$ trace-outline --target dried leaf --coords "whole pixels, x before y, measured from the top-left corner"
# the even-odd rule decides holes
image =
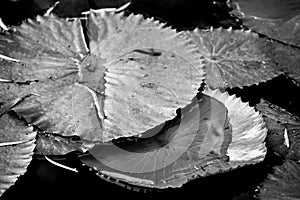
[[[266,1],[254,0],[250,1],[244,0],[231,0],[229,4],[230,7],[233,8],[232,13],[242,20],[244,25],[252,29],[257,32],[265,35],[270,38],[278,40],[288,44],[294,45],[300,47],[300,25],[299,27],[300,19],[300,0],[264,0]]]
[[[11,186],[16,182],[19,176],[24,174],[32,158],[34,147],[35,149],[35,140],[36,132],[33,132],[32,127],[29,127],[23,122],[16,118],[8,114],[4,114],[0,119],[0,196]]]
[[[265,39],[259,38],[258,34],[253,33],[249,31],[226,29],[219,28],[219,29],[202,30],[198,29],[186,33],[197,44],[199,53],[205,58],[206,80],[207,85],[212,88],[235,87],[242,87],[260,83],[275,77],[281,73],[276,67],[276,64],[270,54],[270,42],[266,41]]]

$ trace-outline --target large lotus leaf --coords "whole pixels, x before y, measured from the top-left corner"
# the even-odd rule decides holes
[[[190,45],[188,40],[183,35],[151,19],[144,19],[139,15],[131,15],[127,17],[121,14],[113,14],[106,11],[101,14],[91,13],[89,17],[88,29],[90,44],[90,56],[86,57],[80,67],[80,83],[85,85],[97,93],[96,98],[98,99],[100,112],[102,115],[103,127],[105,134],[117,137],[136,135],[156,126],[176,116],[176,109],[186,106],[197,93],[199,86],[203,79],[202,60],[199,58],[194,45]]]
[[[300,48],[291,47],[290,45],[285,45],[281,43],[275,41],[270,44],[271,48],[270,52],[272,52],[274,60],[277,64],[278,70],[283,71],[288,74],[288,76],[296,80],[298,85],[300,84]]]
[[[173,120],[167,123],[147,132],[143,136],[149,134],[154,136],[146,138],[141,138],[112,145],[97,145],[90,151],[91,155],[81,157],[81,161],[90,167],[95,167],[98,171],[98,175],[103,178],[110,177],[109,180],[114,180],[127,184],[158,188],[175,187],[180,187],[184,183],[196,177],[202,177],[231,170],[238,167],[262,161],[266,152],[266,148],[264,144],[266,132],[261,116],[246,104],[233,96],[214,91],[207,90],[206,93],[212,96],[203,95],[202,98],[181,110],[181,117]]]
[[[248,103],[242,102],[240,98],[238,98],[234,95],[231,96],[227,93],[222,93],[217,90],[210,90],[208,87],[204,92],[204,93],[215,98],[221,102],[227,107],[228,111],[228,116],[232,129],[232,140],[227,150],[229,158],[234,164],[235,160],[239,166],[239,162],[248,163],[254,163],[262,161],[264,158],[267,150],[265,144],[265,139],[267,134],[267,130],[264,122],[262,117],[260,113],[255,111],[253,107],[250,107]]]
[[[242,20],[244,25],[252,29],[257,32],[265,35],[271,38],[290,44],[300,47],[300,25],[299,27],[300,19],[300,0],[263,0],[265,1],[255,0],[248,1],[246,0],[232,0],[227,2],[229,2],[229,6],[233,9],[232,13]]]
[[[219,29],[202,30],[198,29],[197,30],[185,32],[197,44],[199,53],[205,58],[206,80],[207,85],[212,88],[233,87],[240,87],[247,86],[268,80],[276,76],[281,73],[276,67],[276,64],[270,54],[270,42],[249,31],[226,29],[219,28]]]
[[[19,176],[24,174],[32,158],[34,147],[35,149],[35,140],[36,132],[33,132],[32,127],[28,127],[25,123],[21,121],[17,118],[8,114],[3,114],[0,119],[0,195],[16,182]]]
[[[202,61],[198,56],[196,49],[183,35],[153,20],[145,19],[139,15],[133,15],[126,17],[122,14],[107,13],[103,11],[97,14],[92,12],[89,17],[89,22],[87,26],[90,44],[86,45],[82,27],[79,19],[68,21],[53,16],[45,17],[37,17],[36,21],[31,20],[0,35],[0,74],[1,97],[0,102],[6,104],[20,99],[21,103],[14,107],[14,111],[26,119],[28,123],[33,124],[42,130],[67,136],[79,136],[84,139],[96,141],[109,141],[115,138],[126,136],[137,135],[155,126],[175,117],[177,108],[183,107],[190,103],[203,79]]]

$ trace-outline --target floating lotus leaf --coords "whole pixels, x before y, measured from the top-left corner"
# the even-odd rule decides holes
[[[265,35],[269,37],[283,42],[289,44],[294,45],[300,47],[300,25],[299,27],[300,19],[300,0],[265,0],[267,1],[253,0],[249,1],[245,0],[232,0],[227,2],[229,2],[229,6],[233,9],[232,13],[242,20],[244,25],[252,29],[257,32]]]
[[[131,141],[127,141],[119,144],[103,145],[98,145],[89,151],[91,155],[80,158],[86,165],[97,168],[101,175],[110,177],[135,185],[150,187],[164,188],[169,187],[179,187],[189,180],[199,176],[205,176],[209,174],[213,174],[223,170],[227,171],[230,167],[227,162],[226,150],[231,140],[231,133],[227,117],[227,110],[223,104],[210,97],[205,95],[199,99],[195,98],[192,104],[182,109],[180,116],[144,133],[142,137]]]
[[[282,71],[288,74],[288,76],[292,78],[296,81],[299,86],[300,82],[300,48],[291,47],[290,45],[285,45],[281,43],[273,41],[270,45],[271,45],[271,51],[273,55],[274,60],[277,64],[277,66],[278,70]]]
[[[190,105],[181,110],[181,116],[143,134],[145,138],[141,138],[131,141],[127,141],[110,145],[98,145],[90,150],[91,155],[81,157],[81,161],[88,166],[97,169],[97,174],[103,178],[110,177],[109,180],[116,180],[120,183],[149,187],[163,188],[170,187],[179,187],[186,182],[197,177],[202,177],[231,170],[237,167],[243,166],[247,164],[259,162],[263,160],[266,153],[266,148],[264,144],[264,140],[266,135],[266,130],[261,116],[245,103],[233,96],[221,93],[218,90],[214,91],[207,90],[205,93],[212,96],[203,95],[200,99],[196,100]]]
[[[33,132],[32,127],[29,127],[18,119],[8,114],[3,114],[0,119],[0,196],[12,185],[16,182],[19,176],[24,174],[32,158],[34,147],[35,149],[35,140],[36,132]]]
[[[282,166],[276,167],[275,168],[274,173],[268,176],[267,180],[264,182],[259,195],[260,199],[265,200],[296,200],[300,198],[299,186],[300,184],[300,165],[293,161],[286,161]]]
[[[253,163],[259,162],[263,160],[267,150],[264,142],[267,134],[267,130],[261,114],[255,111],[253,107],[250,107],[248,103],[242,102],[240,98],[235,97],[235,95],[230,96],[228,93],[222,93],[217,90],[206,89],[203,93],[215,98],[224,104],[228,110],[228,116],[232,129],[232,140],[227,150],[230,161],[234,162]]]
[[[131,15],[127,18],[122,14],[116,14],[105,12],[97,13],[91,13],[87,24],[89,45],[86,44],[80,20],[67,21],[54,16],[46,17],[38,17],[0,35],[0,83],[1,93],[0,103],[14,102],[18,98],[21,102],[12,109],[31,124],[46,132],[60,134],[64,136],[79,136],[85,140],[106,142],[119,137],[137,135],[176,116],[176,109],[186,106],[196,94],[203,79],[203,64],[196,51],[196,47],[189,42],[183,35],[151,19],[145,19],[140,15]]]
[[[240,30],[224,29],[220,28],[216,29],[212,29],[208,30],[203,30],[197,29],[193,31],[186,32],[187,35],[192,38],[193,42],[197,43],[199,53],[205,58],[206,82],[208,86],[212,88],[227,87],[241,87],[256,84],[270,79],[280,74],[280,70],[276,69],[276,64],[270,55],[271,49],[270,42],[258,36],[258,34],[248,31]]]
[[[203,79],[202,61],[196,52],[196,48],[192,45],[188,45],[189,41],[181,34],[177,33],[169,28],[163,28],[163,25],[148,19],[144,20],[141,16],[132,15],[125,18],[121,15],[112,15],[106,12],[102,15],[90,14],[88,26],[89,26],[90,52],[91,56],[87,56],[80,68],[81,76],[80,83],[89,87],[94,91],[100,94],[96,97],[99,103],[99,108],[103,114],[102,118],[104,131],[108,136],[121,137],[139,134],[162,123],[175,117],[177,108],[183,107],[190,103],[192,99],[198,91],[199,86]],[[105,99],[101,94],[105,94]]]
[[[299,118],[295,116],[281,108],[266,101],[262,100],[256,107],[263,115],[268,129],[268,133],[267,142],[270,149],[274,151],[280,155],[286,158],[292,159],[297,161],[300,160],[300,122]]]
[[[274,151],[278,154],[287,159],[281,166],[274,166],[274,172],[268,176],[267,180],[263,183],[259,195],[261,199],[267,200],[272,199],[276,200],[295,199],[299,199],[300,195],[299,191],[300,179],[300,168],[298,163],[300,159],[300,122],[299,118],[295,116],[281,108],[266,101],[262,100],[256,107],[263,115],[268,129],[267,146],[269,146],[269,149]]]

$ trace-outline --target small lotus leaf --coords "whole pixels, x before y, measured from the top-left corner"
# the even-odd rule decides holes
[[[270,54],[270,42],[258,36],[258,34],[248,31],[240,30],[224,29],[220,28],[216,29],[211,28],[210,30],[202,30],[198,29],[186,32],[186,33],[197,45],[199,53],[205,58],[206,82],[209,87],[213,88],[236,87],[242,87],[260,83],[275,77],[281,73],[276,67],[276,64]]]
[[[300,47],[300,0],[267,0],[263,1],[257,0],[253,0],[249,1],[245,0],[230,0],[229,6],[233,9],[232,13],[242,20],[243,24],[248,27],[259,33],[266,35],[270,38],[278,40],[288,44],[294,45]]]

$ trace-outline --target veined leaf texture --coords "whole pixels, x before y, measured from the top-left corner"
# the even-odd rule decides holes
[[[65,20],[52,15],[31,20],[0,35],[0,105],[6,109],[0,110],[0,120],[6,120],[11,111],[23,120],[23,127],[15,131],[27,130],[25,124],[29,124],[39,131],[36,153],[41,154],[64,154],[75,150],[84,152],[90,149],[90,155],[79,158],[88,166],[96,168],[100,177],[109,176],[133,185],[158,188],[179,187],[191,179],[224,172],[246,165],[262,161],[266,153],[264,142],[266,131],[261,115],[238,98],[209,88],[240,87],[257,83],[272,78],[280,73],[265,50],[270,47],[258,35],[248,31],[234,31],[227,29],[196,30],[192,32],[178,32],[152,19],[145,19],[140,15],[128,15],[104,11],[98,13],[90,12],[86,25],[79,19]],[[8,158],[23,153],[30,157],[34,147],[34,137],[29,140],[21,140],[20,145],[30,145],[24,151],[7,154]],[[198,91],[205,78],[208,88],[202,93]],[[29,159],[25,161],[21,160],[23,169],[16,175],[21,175],[28,163]],[[67,140],[73,136],[82,139],[77,141]],[[2,134],[4,139],[8,136],[4,129]],[[83,26],[88,30],[84,35]]]
[[[195,99],[192,104],[181,110],[181,118],[168,122],[163,126],[157,128],[144,133],[151,136],[146,138],[140,138],[124,144],[98,145],[90,150],[91,155],[81,157],[81,161],[85,164],[98,170],[98,175],[103,178],[108,176],[136,185],[159,188],[174,187],[179,187],[188,181],[197,177],[202,177],[231,170],[238,167],[259,162],[263,160],[266,153],[266,149],[264,142],[267,133],[268,132],[260,114],[239,99],[234,96],[230,96],[217,90],[211,90],[207,89],[202,97]],[[154,131],[159,134],[150,134]]]
[[[6,80],[1,82],[1,87],[11,87],[11,90],[2,89],[1,101],[7,101],[33,94],[18,106],[13,109],[25,118],[27,122],[35,125],[48,132],[57,133],[67,136],[74,135],[79,136],[84,139],[103,142],[122,137],[137,135],[176,116],[176,109],[187,105],[196,94],[204,78],[202,61],[198,56],[195,46],[190,44],[188,39],[181,34],[153,20],[144,20],[141,15],[125,17],[121,14],[113,14],[105,12],[102,14],[91,14],[88,23],[90,44],[86,45],[79,19],[70,22],[53,17],[38,17],[36,21],[30,21],[21,25],[18,29],[1,35],[0,43],[1,47],[0,54],[10,58],[1,62],[1,79]],[[23,87],[15,82],[30,82]],[[8,59],[9,65],[5,66]],[[35,50],[38,54],[32,54]]]

